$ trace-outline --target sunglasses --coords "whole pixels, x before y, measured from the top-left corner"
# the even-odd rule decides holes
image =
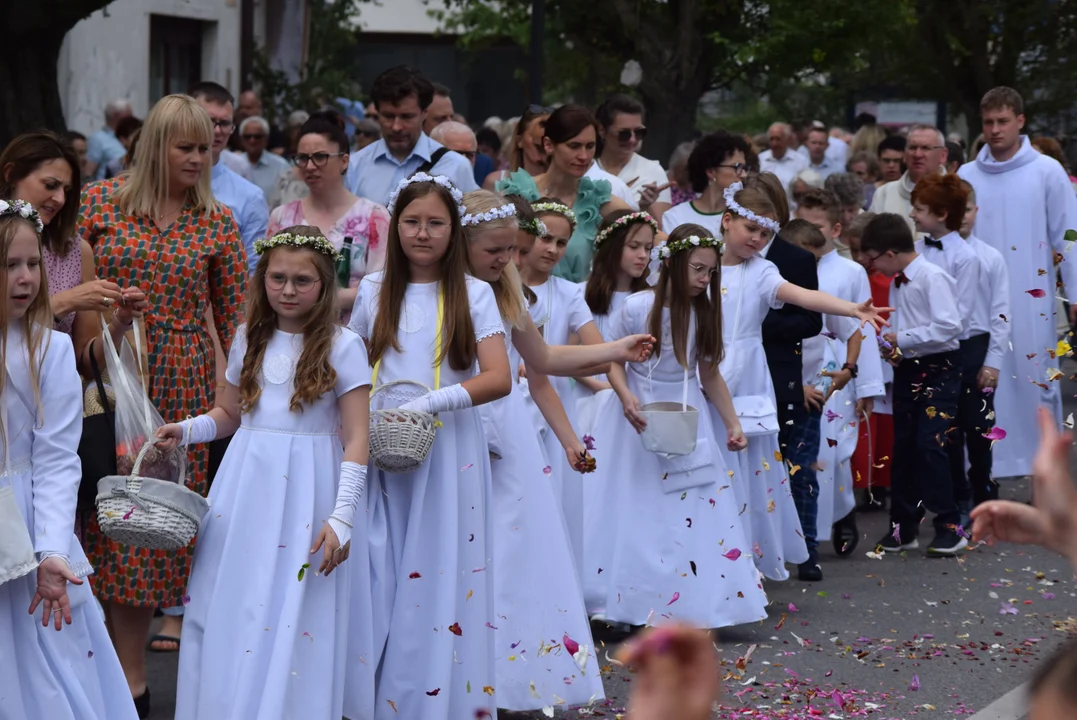
[[[628,128],[620,130],[616,133],[617,140],[623,143],[632,141],[634,137],[640,141],[644,140],[647,134],[647,128],[643,126],[635,128]]]
[[[528,113],[535,115],[548,115],[553,113],[555,108],[548,106],[544,106],[537,104],[530,104],[527,109]]]
[[[258,134],[254,135],[246,134],[241,137],[247,141],[251,141],[265,139],[266,136],[263,134]]]

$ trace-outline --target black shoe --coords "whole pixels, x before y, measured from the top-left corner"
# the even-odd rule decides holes
[[[860,512],[880,512],[887,509],[887,488],[877,488],[873,490],[864,490],[861,494],[861,500],[855,509]]]
[[[860,537],[855,518],[855,513],[851,513],[834,524],[832,528],[832,541],[836,552],[839,557],[848,557],[854,552],[858,544]]]
[[[821,568],[814,557],[798,565],[798,580],[805,582],[818,582],[823,580],[823,573]]]
[[[941,531],[939,530],[927,549],[928,556],[945,557],[950,557],[955,555],[961,550],[968,546],[968,540],[960,534],[954,529],[949,527]]]
[[[910,538],[903,537],[899,538],[895,538],[893,532],[887,534],[875,544],[885,552],[901,552],[907,550],[919,548],[918,540],[914,537]]]
[[[151,709],[150,704],[150,692],[148,686],[140,696],[133,698],[134,705],[138,716],[140,720],[144,720],[149,717]]]

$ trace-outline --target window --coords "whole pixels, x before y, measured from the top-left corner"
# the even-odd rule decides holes
[[[188,88],[201,80],[204,23],[190,19],[159,15],[150,15],[150,65],[149,100],[151,105],[165,95],[186,92]]]

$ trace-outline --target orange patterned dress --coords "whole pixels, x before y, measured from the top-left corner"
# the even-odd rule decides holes
[[[149,398],[166,422],[177,422],[212,408],[215,389],[215,352],[204,321],[207,301],[212,304],[213,317],[226,354],[238,324],[246,286],[246,254],[230,211],[224,208],[209,213],[195,214],[185,211],[167,231],[159,231],[152,221],[122,213],[112,201],[113,192],[126,180],[122,178],[89,184],[83,193],[78,230],[93,248],[98,277],[125,286],[136,284],[147,293],[151,307],[145,318],[149,369]],[[99,599],[137,606],[176,606],[182,602],[191,558],[191,546],[172,553],[118,544],[102,535],[94,517],[86,531],[86,549],[96,573],[90,577]],[[208,445],[189,450],[187,486],[204,495],[207,489]]]

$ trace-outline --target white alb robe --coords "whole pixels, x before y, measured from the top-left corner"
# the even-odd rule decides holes
[[[1060,163],[1034,150],[1027,137],[1022,137],[1021,148],[1011,160],[996,162],[985,145],[975,162],[964,165],[958,174],[974,185],[979,213],[974,230],[977,237],[1001,253],[1010,272],[1011,350],[1004,357],[995,398],[996,424],[1007,431],[1007,438],[994,444],[993,467],[996,478],[1030,475],[1032,460],[1039,440],[1035,412],[1040,405],[1049,406],[1061,422],[1062,403],[1060,383],[1049,379],[1057,368],[1056,291],[1054,252],[1062,256],[1057,268],[1070,295],[1077,294],[1077,255],[1072,254],[1073,243],[1064,240],[1066,229],[1077,229],[1077,197]]]

